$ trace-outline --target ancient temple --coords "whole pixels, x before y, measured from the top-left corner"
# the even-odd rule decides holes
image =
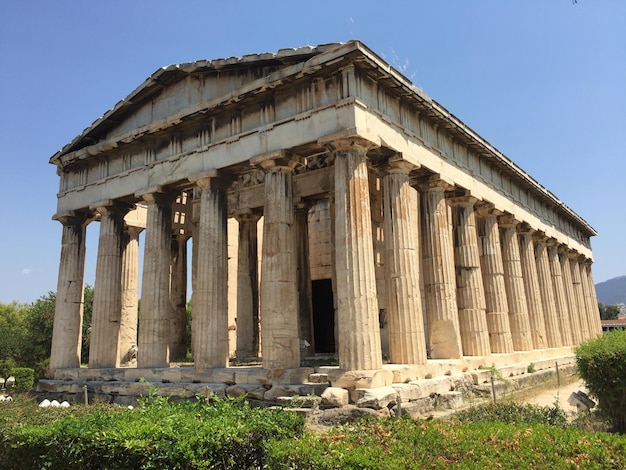
[[[367,376],[402,366],[412,381],[443,361],[467,367],[528,361],[571,354],[572,346],[601,332],[591,268],[593,228],[528,174],[359,41],[205,61],[162,67],[50,159],[60,178],[56,219],[63,225],[62,242],[50,367],[53,379],[169,376],[168,382],[244,384],[306,382],[317,370],[302,365],[311,357],[337,357],[333,378],[352,373]],[[89,367],[80,369],[86,226],[99,223]],[[192,298],[192,344],[186,344],[186,302]],[[260,358],[259,366],[235,367],[236,359]],[[191,348],[194,366],[173,367]],[[397,380],[397,376],[381,380],[385,386]]]

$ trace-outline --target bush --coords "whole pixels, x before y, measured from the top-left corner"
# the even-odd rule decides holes
[[[11,369],[10,373],[15,379],[15,390],[20,391],[26,392],[32,390],[34,386],[34,370],[30,368],[16,368]]]
[[[567,414],[558,406],[548,407],[544,407],[536,405],[511,402],[502,402],[495,404],[492,403],[474,407],[457,413],[455,417],[458,421],[470,423],[474,423],[488,421],[493,422],[495,421],[512,424],[538,424],[563,427],[567,426]]]
[[[2,378],[7,379],[11,374],[11,369],[15,368],[16,367],[16,363],[14,359],[12,358],[6,358],[8,359],[4,359],[0,360],[0,378]]]
[[[613,331],[583,343],[576,348],[576,361],[579,373],[591,395],[597,398],[599,410],[612,424],[615,430],[619,432],[626,432],[626,331]]]

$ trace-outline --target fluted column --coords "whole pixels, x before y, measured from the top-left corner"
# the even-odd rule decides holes
[[[333,142],[335,162],[335,212],[334,216],[335,234],[335,261],[337,292],[337,321],[339,362],[340,368],[347,370],[374,370],[382,367],[382,354],[380,338],[379,317],[376,287],[370,201],[366,155],[369,143],[356,140]]]
[[[389,354],[392,363],[407,364],[425,364],[427,359],[424,332],[424,324],[420,293],[419,250],[417,229],[419,221],[419,196],[409,183],[409,175],[412,165],[401,160],[389,161],[387,173],[382,179],[385,255],[385,260],[387,271],[387,311],[389,330]]]
[[[227,367],[229,358],[228,335],[228,298],[227,281],[228,277],[227,230],[227,204],[226,183],[217,171],[210,171],[200,177],[192,179],[201,189],[199,212],[199,218],[197,250],[197,269],[196,290],[193,295],[192,316],[192,339],[194,355],[194,368],[199,369]]]
[[[299,340],[295,226],[294,213],[292,173],[297,163],[282,152],[277,152],[269,156],[262,156],[258,161],[265,171],[265,193],[260,295],[261,343],[263,367],[269,369],[297,368],[300,364],[300,351]]]
[[[63,224],[62,235],[62,241],[53,327],[50,366],[51,371],[62,368],[79,368],[81,363],[81,349],[84,293],[83,282],[85,258],[85,241],[87,217],[83,214],[73,212],[55,218]]]
[[[157,192],[150,192],[141,195],[147,203],[147,217],[143,265],[141,297],[141,311],[139,328],[138,368],[169,367],[169,330],[170,304],[169,294],[172,220],[172,197],[168,194]]]
[[[454,249],[452,231],[452,224],[448,206],[445,197],[445,191],[451,187],[443,181],[435,177],[430,179],[420,187],[422,195],[422,224],[424,283],[429,332],[428,333],[430,357],[434,359],[450,359],[461,358],[463,354],[460,335],[455,277]]]
[[[171,310],[170,333],[169,343],[170,345],[170,360],[175,361],[180,361],[186,359],[187,347],[187,246],[188,235],[182,234],[173,234],[171,241],[171,270],[170,293]]]
[[[92,318],[92,327],[90,339],[89,368],[119,367],[120,363],[119,344],[119,337],[121,318],[122,262],[122,251],[124,235],[124,216],[128,210],[128,206],[122,206],[109,201],[107,205],[95,208],[100,214],[100,234],[98,244]]]
[[[554,290],[551,275],[545,236],[536,233],[535,238],[536,242],[535,253],[539,285],[543,307],[544,318],[548,347],[552,348],[559,347],[563,345],[560,333],[554,296]]]
[[[576,301],[577,311],[576,317],[579,323],[579,327],[581,332],[581,340],[584,341],[588,340],[592,335],[589,329],[589,322],[587,318],[587,313],[581,281],[580,272],[578,261],[579,253],[572,251],[569,254],[570,267],[571,271],[573,287]]]
[[[585,317],[587,321],[590,337],[593,337],[597,335],[596,322],[599,317],[599,313],[598,308],[592,309],[590,304],[591,300],[591,295],[589,290],[588,279],[586,274],[585,261],[584,257],[582,256],[578,258],[578,267],[580,271],[580,275],[581,285],[585,307]]]
[[[561,245],[559,249],[561,269],[564,290],[568,306],[568,310],[571,324],[572,342],[575,345],[580,343],[582,339],[582,332],[580,326],[580,321],[575,293],[573,283],[572,273],[570,265],[569,250],[566,245]]]
[[[239,223],[238,247],[237,284],[237,317],[236,324],[237,330],[236,353],[237,358],[257,357],[259,353],[259,299],[258,276],[258,247],[257,224],[261,214],[251,211],[234,214]]]
[[[477,219],[480,254],[480,261],[486,304],[486,315],[491,353],[509,353],[513,351],[513,343],[509,315],[504,275],[504,270],[498,222],[498,215],[503,214],[488,203],[479,206]]]
[[[525,225],[518,226],[520,256],[525,289],[529,313],[530,326],[534,349],[544,349],[548,347],[543,310],[543,306],[541,296],[535,259],[534,243],[532,237],[534,230],[529,228]]]
[[[555,240],[549,240],[547,248],[550,270],[552,278],[554,295],[556,310],[556,315],[557,323],[560,333],[562,342],[561,346],[568,346],[573,344],[571,322],[569,307],[566,296],[558,252],[558,247]]]
[[[308,356],[315,356],[315,347],[313,323],[312,294],[311,273],[309,259],[309,241],[308,222],[309,204],[303,201],[299,201],[295,206],[295,227],[296,249],[297,280],[299,321],[299,337],[309,344],[303,348],[303,353]]]
[[[589,309],[592,321],[592,330],[597,335],[602,334],[602,327],[599,315],[597,298],[595,286],[593,279],[592,268],[592,261],[588,259],[584,261],[585,271],[584,270],[585,275],[583,279],[586,279],[589,291]]]
[[[139,269],[139,235],[143,228],[135,227],[126,227],[123,241],[122,258],[122,279],[121,312],[119,342],[119,362],[123,365],[129,362],[135,352],[130,350],[138,343],[137,333],[138,329],[138,291]]]
[[[457,300],[460,332],[464,356],[485,356],[491,354],[488,327],[486,317],[486,305],[478,245],[475,211],[474,207],[477,199],[471,196],[465,196],[450,199],[453,217],[455,268],[456,272]]]
[[[502,251],[502,260],[506,293],[513,347],[517,351],[527,351],[533,349],[533,344],[524,283],[518,237],[516,228],[519,222],[508,215],[499,216]]]

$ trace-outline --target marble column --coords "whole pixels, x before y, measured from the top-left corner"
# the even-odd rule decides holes
[[[499,216],[503,269],[512,340],[514,351],[527,351],[533,349],[533,345],[528,308],[522,272],[522,265],[516,226],[520,223],[509,215]]]
[[[202,189],[200,197],[197,256],[197,271],[196,288],[192,301],[192,337],[194,356],[194,368],[201,369],[227,367],[229,363],[228,324],[228,293],[227,282],[228,278],[227,229],[227,183],[215,169],[192,181]]]
[[[548,259],[553,283],[554,301],[555,299],[557,325],[561,333],[562,346],[569,346],[573,344],[571,322],[569,307],[566,296],[562,274],[561,265],[558,254],[558,248],[556,240],[549,240],[547,247]]]
[[[586,308],[580,275],[580,269],[578,263],[579,253],[572,251],[569,254],[570,265],[573,287],[576,300],[577,309],[577,313],[576,317],[578,320],[581,333],[581,340],[584,341],[588,340],[592,335],[589,329],[589,323],[587,319]]]
[[[85,240],[87,219],[84,214],[72,212],[54,218],[63,224],[62,235],[62,242],[53,327],[50,367],[51,371],[63,368],[78,368],[81,364],[81,350],[83,311],[84,289]]]
[[[592,266],[592,261],[588,259],[584,260],[585,272],[584,278],[587,282],[589,291],[589,303],[590,301],[589,309],[592,320],[592,325],[595,335],[599,335],[602,334],[602,327],[598,309],[598,304],[594,280],[593,281]]]
[[[475,211],[475,204],[478,200],[470,195],[449,199],[453,216],[454,250],[456,277],[458,315],[463,352],[464,356],[486,356],[491,354],[488,328],[486,316],[486,305],[478,244]]]
[[[452,186],[435,176],[430,178],[426,183],[420,185],[422,208],[423,273],[426,302],[426,314],[428,318],[429,329],[428,333],[430,358],[435,359],[454,359],[461,358],[463,353],[460,334],[456,291],[454,250],[451,219],[448,205],[445,198],[445,191]]]
[[[502,214],[490,204],[481,204],[477,211],[477,217],[481,271],[482,273],[486,305],[486,316],[489,335],[491,353],[511,353],[514,349],[509,314],[500,236],[498,222],[498,216]]]
[[[142,286],[141,293],[141,310],[139,326],[138,368],[169,367],[170,358],[168,341],[169,337],[169,322],[171,306],[169,296],[172,220],[172,195],[155,191],[147,193],[141,195],[147,203],[147,218],[143,264]]]
[[[520,256],[526,296],[529,314],[529,318],[532,338],[534,349],[544,349],[548,347],[543,310],[543,305],[539,285],[533,240],[532,235],[535,231],[524,224],[518,225]]]
[[[184,234],[174,234],[171,240],[171,270],[170,291],[171,313],[169,346],[170,344],[170,360],[175,361],[182,361],[186,359],[187,347],[187,244],[188,236]]]
[[[559,254],[563,284],[568,307],[571,325],[572,342],[575,346],[580,343],[582,339],[582,334],[580,326],[580,321],[574,288],[569,256],[569,250],[566,245],[561,245],[559,248]]]
[[[366,154],[370,143],[358,140],[333,142],[335,162],[334,224],[335,228],[335,269],[337,292],[337,320],[339,363],[340,368],[346,370],[373,370],[382,368],[382,355],[374,260],[370,198]]]
[[[419,250],[417,229],[419,221],[419,194],[409,185],[409,173],[414,166],[397,158],[389,162],[389,167],[382,179],[383,205],[383,228],[385,247],[385,260],[387,271],[387,311],[389,335],[389,352],[391,362],[399,364],[425,364],[427,359],[424,332],[424,324],[420,293]]]
[[[594,337],[597,333],[596,324],[597,319],[599,319],[599,314],[598,307],[592,310],[590,303],[591,299],[585,265],[585,260],[583,256],[578,258],[578,266],[580,273],[581,286],[583,294],[585,309],[585,317],[587,321],[590,337]]]
[[[309,204],[303,201],[299,201],[295,206],[295,223],[296,255],[298,300],[299,322],[299,337],[306,342],[301,349],[302,353],[307,356],[315,356],[315,351],[314,333],[313,324],[312,293],[312,285],[309,258],[309,241],[308,222]]]
[[[540,234],[535,234],[535,254],[540,292],[542,301],[548,347],[552,348],[561,347],[563,344],[560,332],[554,296],[554,292],[546,243],[546,237]]]
[[[300,356],[296,254],[296,247],[292,173],[297,163],[282,152],[278,152],[270,157],[262,156],[258,162],[265,171],[265,193],[261,271],[260,304],[261,330],[261,344],[263,367],[269,370],[295,368],[300,367]]]
[[[236,350],[236,357],[241,358],[257,357],[259,353],[259,296],[258,273],[258,246],[257,225],[261,215],[255,211],[236,212],[235,217],[239,223],[238,242],[237,289],[237,308],[236,325],[237,329]]]
[[[124,234],[122,254],[122,284],[120,329],[119,340],[119,360],[121,365],[127,364],[137,352],[133,348],[137,346],[138,316],[139,244],[139,235],[144,228],[127,226]]]
[[[120,367],[119,337],[121,317],[122,265],[122,252],[124,237],[124,216],[128,210],[127,206],[119,205],[112,201],[108,201],[105,205],[95,208],[100,214],[100,231],[97,256],[90,342],[89,363],[89,368],[107,368]]]

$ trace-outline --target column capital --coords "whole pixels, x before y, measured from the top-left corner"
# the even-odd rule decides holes
[[[535,242],[547,245],[548,243],[549,238],[544,232],[540,231],[535,231],[532,236]]]
[[[464,195],[447,198],[448,202],[453,206],[459,206],[468,205],[475,206],[479,199],[475,197],[468,194]]]
[[[125,203],[117,200],[103,200],[91,205],[90,204],[90,209],[101,216],[108,215],[115,213],[120,213],[124,215],[131,210],[135,208],[134,204]]]
[[[496,217],[503,216],[504,212],[500,210],[495,208],[494,204],[484,201],[479,201],[476,205],[476,211],[478,216],[485,217],[491,216]]]
[[[297,167],[304,164],[304,159],[286,150],[279,150],[258,155],[250,159],[250,164],[253,166],[257,166],[267,172],[274,169],[282,169],[292,171]]]
[[[384,169],[387,174],[404,174],[408,175],[412,171],[420,168],[421,166],[412,163],[408,161],[403,159],[401,154],[397,153],[387,159],[387,161],[382,165]]]
[[[65,226],[83,226],[88,224],[92,220],[94,216],[93,212],[89,211],[79,211],[71,210],[58,213],[53,215],[52,220],[56,220]]]
[[[205,189],[209,188],[212,189],[225,189],[231,184],[231,178],[220,170],[214,169],[210,169],[188,177],[189,181],[196,185],[198,188]]]
[[[165,188],[159,185],[151,187],[135,192],[135,197],[139,198],[148,203],[154,203],[160,200],[166,199],[173,198],[173,194],[169,193]]]
[[[546,245],[549,247],[556,247],[558,250],[559,243],[557,239],[551,237],[546,240]]]
[[[438,173],[417,181],[416,185],[420,190],[425,191],[447,191],[452,190],[455,186],[451,181],[446,179],[442,177]]]
[[[529,224],[525,222],[521,222],[517,227],[517,232],[521,235],[532,236],[536,231],[536,230],[532,228]]]
[[[237,211],[233,214],[234,218],[239,222],[255,222],[259,220],[262,215],[261,211],[253,209],[243,209]]]
[[[359,135],[357,128],[349,128],[320,138],[317,142],[318,144],[326,147],[333,152],[352,151],[359,150],[365,153],[371,149],[374,148],[380,147],[380,144]]]
[[[520,221],[516,219],[515,218],[512,214],[504,213],[502,215],[498,216],[498,222],[501,227],[509,227],[516,228],[520,223]]]

